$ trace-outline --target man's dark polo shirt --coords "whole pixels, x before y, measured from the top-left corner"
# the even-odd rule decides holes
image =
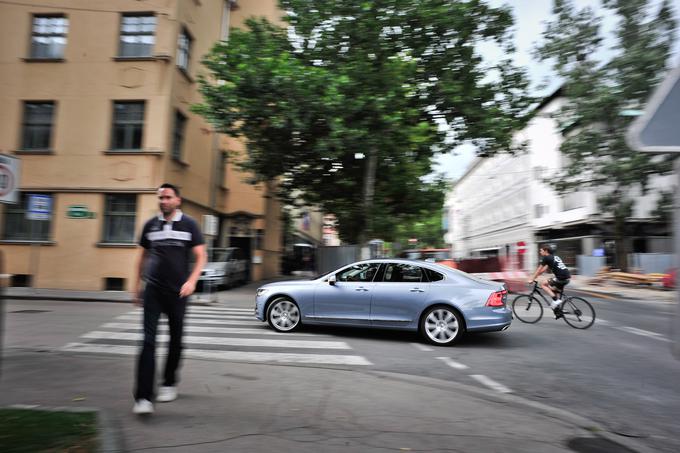
[[[149,220],[144,226],[139,243],[143,247],[148,250],[144,274],[145,279],[148,283],[163,289],[178,293],[190,274],[190,260],[193,247],[204,244],[203,236],[195,220],[178,210],[170,223],[165,221],[160,215]]]

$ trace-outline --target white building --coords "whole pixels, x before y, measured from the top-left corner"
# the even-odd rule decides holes
[[[478,256],[505,256],[519,269],[533,269],[537,264],[538,246],[543,243],[555,243],[561,256],[571,267],[576,266],[576,255],[593,255],[594,251],[603,250],[611,263],[615,252],[612,219],[602,215],[598,211],[596,190],[585,190],[560,196],[546,182],[562,168],[564,156],[558,151],[563,139],[553,116],[563,102],[559,89],[538,106],[533,117],[524,129],[516,134],[516,140],[527,142],[527,152],[516,156],[500,154],[490,158],[477,158],[466,172],[454,185],[447,197],[445,208],[448,216],[446,240],[451,245],[454,258],[464,258]],[[654,222],[651,215],[657,203],[658,190],[653,190],[644,197],[637,197],[629,227],[631,233],[627,249],[631,252],[670,252],[671,243],[666,226]],[[650,183],[654,189],[672,190],[673,178],[668,176],[654,178]]]

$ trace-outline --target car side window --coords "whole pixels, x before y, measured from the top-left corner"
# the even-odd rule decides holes
[[[443,280],[444,276],[438,272],[435,271],[430,269],[425,268],[424,270],[430,282],[434,282]]]
[[[354,265],[336,274],[336,280],[346,282],[371,282],[377,272],[379,267],[379,263],[364,263],[360,264]]]
[[[405,264],[389,263],[386,267],[383,278],[384,282],[397,282],[401,283],[418,282],[425,281],[423,271],[419,266]]]

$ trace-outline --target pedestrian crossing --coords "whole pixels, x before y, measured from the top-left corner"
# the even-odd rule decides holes
[[[185,320],[183,343],[183,356],[187,358],[208,359],[257,363],[279,363],[368,366],[373,364],[363,356],[351,354],[352,347],[344,341],[335,341],[322,334],[296,332],[283,334],[274,331],[254,317],[253,310],[240,308],[189,306]],[[61,349],[68,352],[123,355],[136,356],[139,352],[139,344],[143,340],[142,309],[134,309],[102,324],[95,330],[83,334],[78,341],[67,344]],[[169,336],[166,320],[162,315],[157,335],[157,356],[166,355]]]

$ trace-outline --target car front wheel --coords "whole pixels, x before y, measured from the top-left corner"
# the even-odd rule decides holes
[[[279,332],[289,332],[295,330],[300,324],[301,315],[298,307],[294,302],[287,298],[282,297],[274,300],[268,307],[268,315],[267,317],[269,325],[275,330]]]
[[[421,320],[420,329],[421,333],[427,341],[433,344],[443,346],[452,344],[458,340],[463,334],[463,322],[460,316],[454,309],[444,306],[435,306],[426,311]]]

